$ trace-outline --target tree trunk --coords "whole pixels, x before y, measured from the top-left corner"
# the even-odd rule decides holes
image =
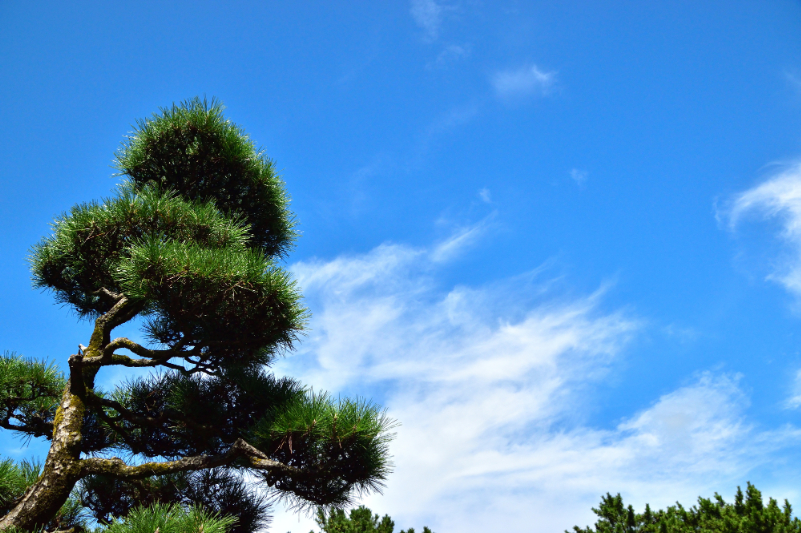
[[[52,443],[42,473],[39,478],[24,494],[13,509],[0,519],[0,531],[14,526],[26,530],[32,530],[37,526],[42,526],[52,519],[69,497],[71,491],[81,476],[81,463],[80,454],[81,432],[85,408],[84,402],[78,395],[73,393],[72,387],[68,383],[56,413]]]
[[[91,365],[88,369],[84,365],[84,357],[99,359],[109,341],[110,330],[115,326],[131,318],[141,307],[130,307],[129,301],[121,296],[112,309],[96,319],[89,345],[85,352],[70,356],[68,361],[69,379],[53,422],[53,439],[40,477],[23,495],[12,510],[0,519],[0,531],[13,527],[30,530],[48,523],[65,503],[75,485],[82,478],[81,444],[87,382],[93,387],[94,378],[100,366]]]

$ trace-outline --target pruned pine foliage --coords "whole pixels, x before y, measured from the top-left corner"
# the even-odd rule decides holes
[[[301,296],[286,272],[265,259],[261,252],[231,248],[213,249],[198,245],[165,240],[153,234],[131,249],[129,260],[118,266],[116,272],[123,292],[133,298],[149,302],[147,332],[154,341],[173,348],[180,343],[207,348],[209,362],[235,361],[239,360],[266,363],[274,348],[290,348],[305,321],[306,311],[297,304]]]
[[[193,99],[141,121],[116,154],[118,168],[126,178],[110,198],[78,205],[55,220],[52,233],[33,248],[30,259],[35,287],[53,291],[57,301],[72,308],[81,317],[95,321],[89,343],[69,358],[69,372],[64,376],[52,366],[6,354],[0,358],[0,427],[53,441],[42,475],[26,497],[29,501],[0,516],[0,529],[44,524],[76,484],[81,483],[83,500],[95,517],[106,521],[130,509],[136,500],[186,504],[204,499],[199,486],[223,499],[240,492],[242,472],[262,481],[270,498],[288,499],[294,506],[344,506],[362,492],[379,489],[390,468],[387,446],[393,424],[381,409],[368,402],[315,394],[291,378],[277,378],[267,369],[276,356],[291,348],[303,333],[307,316],[298,287],[280,263],[296,236],[289,199],[273,165],[240,128],[223,117],[221,104]],[[109,366],[154,368],[152,375],[129,380],[107,392],[96,386],[95,376]],[[263,522],[264,501],[251,498],[249,505],[210,507],[239,515],[238,531],[253,531]],[[112,335],[115,328],[138,317],[149,346]],[[51,488],[54,474],[61,471],[58,492]],[[212,478],[194,472],[215,468]]]
[[[209,102],[196,99],[181,105],[174,105],[149,119],[139,121],[133,134],[126,139],[116,156],[116,165],[122,175],[128,176],[137,188],[150,184],[174,191],[190,201],[214,200],[218,208],[226,215],[239,215],[245,218],[251,226],[251,245],[260,248],[269,256],[285,256],[296,236],[293,216],[289,210],[289,198],[272,162],[249,138],[241,128],[223,117],[223,107],[213,100]]]
[[[592,509],[599,518],[594,527],[580,528],[576,526],[572,529],[576,533],[801,533],[801,520],[792,516],[792,508],[787,500],[781,508],[775,499],[771,498],[765,506],[761,493],[749,482],[745,493],[738,487],[733,503],[727,503],[718,493],[711,499],[699,497],[697,505],[686,509],[679,503],[664,510],[652,511],[648,504],[643,513],[636,513],[631,505],[625,506],[620,495],[605,494],[598,509]]]
[[[243,251],[247,248],[248,235],[247,226],[241,219],[224,217],[212,202],[189,203],[174,191],[149,185],[136,189],[129,180],[117,187],[117,195],[100,201],[77,205],[54,222],[52,235],[44,239],[34,247],[30,258],[35,287],[52,290],[60,302],[70,304],[82,317],[94,317],[109,310],[114,303],[97,291],[104,288],[113,292],[122,292],[117,270],[147,238],[159,238],[166,242],[184,243],[216,250],[229,249]]]
[[[294,505],[304,507],[308,504],[344,506],[350,503],[354,494],[364,494],[381,489],[383,480],[390,473],[390,466],[386,459],[391,435],[387,432],[396,425],[381,409],[364,400],[334,399],[324,393],[306,395],[279,413],[269,426],[263,423],[256,426],[253,433],[253,441],[259,443],[260,448],[272,450],[272,455],[282,462],[301,469],[308,473],[302,476],[280,477],[270,472],[258,473],[268,484],[281,490],[277,496],[283,498],[290,497]]]
[[[106,293],[123,294],[142,305],[141,313],[148,318],[145,331],[152,340],[173,349],[183,349],[188,346],[212,359],[248,359],[253,363],[265,363],[273,350],[291,347],[305,323],[306,311],[299,303],[301,296],[289,276],[260,249],[247,246],[250,236],[247,225],[238,218],[225,217],[210,203],[193,204],[177,196],[173,190],[161,191],[149,183],[137,192],[129,181],[119,188],[119,196],[76,207],[55,222],[53,235],[45,239],[34,248],[31,260],[35,287],[53,289],[59,302],[72,304],[79,315],[89,317],[108,312],[115,303]]]
[[[371,510],[363,506],[351,510],[349,515],[340,509],[334,509],[329,512],[318,508],[315,520],[320,528],[320,533],[394,533],[394,521],[387,515],[379,519],[378,514],[373,514]],[[407,530],[402,529],[400,533],[415,533],[414,527]],[[428,527],[424,527],[422,533],[433,533]]]

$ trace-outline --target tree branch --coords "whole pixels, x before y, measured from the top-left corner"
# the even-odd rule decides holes
[[[179,371],[186,375],[190,375],[199,372],[203,372],[214,375],[213,369],[201,363],[189,359],[190,356],[199,352],[200,348],[196,346],[187,351],[182,350],[187,341],[183,340],[173,348],[165,350],[156,350],[147,348],[127,338],[121,337],[115,339],[107,344],[100,355],[84,358],[84,365],[100,366],[115,365],[136,368],[162,366]],[[181,357],[195,365],[195,369],[188,370],[181,366],[168,362],[172,357]],[[127,349],[144,359],[135,359],[127,356],[114,353],[116,349]]]
[[[50,436],[52,434],[54,427],[52,423],[45,422],[40,420],[36,425],[27,424],[25,425],[15,425],[10,423],[9,419],[0,422],[0,428],[21,432],[33,437]],[[13,418],[20,420],[16,417],[8,417]]]
[[[200,372],[205,372],[212,375],[214,373],[204,368],[197,368],[189,370],[179,365],[171,363],[167,360],[155,359],[136,359],[123,355],[113,354],[110,359],[101,363],[105,366],[111,365],[118,366],[123,366],[131,368],[143,368],[160,366],[181,372],[186,375],[191,375]],[[90,362],[97,364],[98,358],[92,358]]]
[[[180,342],[176,348],[164,350],[157,350],[149,349],[134,342],[127,338],[121,337],[115,339],[106,345],[103,351],[103,357],[108,358],[113,355],[115,350],[120,349],[127,349],[141,357],[146,357],[152,359],[163,360],[167,360],[174,357],[188,353],[181,350],[183,346]]]
[[[87,404],[92,405],[111,408],[119,413],[122,418],[128,422],[141,426],[153,427],[157,427],[167,421],[181,422],[195,429],[208,431],[214,428],[207,425],[195,423],[180,416],[175,416],[175,411],[171,412],[165,411],[154,417],[148,417],[140,415],[128,409],[118,402],[100,397],[95,394],[90,392],[86,400]],[[111,419],[103,414],[103,418],[110,422]]]
[[[118,302],[123,296],[122,294],[114,292],[109,290],[103,287],[91,293],[104,299],[112,304],[112,306]]]
[[[187,471],[193,471],[229,465],[239,458],[246,459],[250,468],[267,471],[283,472],[291,475],[303,473],[300,469],[269,459],[266,455],[247,443],[242,439],[238,439],[225,454],[210,456],[205,455],[188,457],[173,461],[161,462],[150,462],[134,466],[127,465],[120,459],[116,457],[110,459],[90,458],[81,460],[81,476],[103,474],[127,480]]]
[[[68,358],[69,374],[69,385],[71,393],[81,397],[85,396],[86,388],[83,376],[83,355],[77,354],[73,354]]]

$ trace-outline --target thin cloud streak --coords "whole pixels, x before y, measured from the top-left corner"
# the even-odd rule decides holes
[[[798,409],[801,405],[801,370],[798,370],[795,376],[793,385],[793,389],[791,395],[785,402],[784,406],[788,409]]]
[[[411,14],[417,25],[424,30],[427,39],[431,41],[438,39],[442,19],[443,7],[434,0],[412,0],[411,5]]]
[[[461,228],[446,239],[434,246],[429,255],[429,259],[435,263],[440,263],[452,260],[463,253],[465,250],[473,245],[483,236],[490,226],[490,222],[494,215],[493,213],[478,223]]]
[[[299,355],[282,361],[277,368],[315,387],[371,396],[402,424],[391,447],[396,467],[384,495],[370,495],[364,502],[379,513],[389,513],[401,528],[425,523],[440,533],[496,530],[529,531],[536,515],[536,530],[558,531],[594,522],[590,509],[606,491],[620,492],[635,505],[667,505],[678,499],[691,503],[700,494],[727,489],[755,466],[771,461],[777,451],[800,437],[793,428],[759,433],[744,420],[748,399],[739,388],[737,376],[705,373],[611,428],[587,427],[583,414],[593,409],[595,385],[607,376],[631,338],[642,328],[642,322],[622,311],[601,311],[603,292],[569,299],[559,296],[540,273],[497,282],[481,287],[454,286],[444,291],[437,281],[437,246],[419,248],[386,243],[365,254],[296,264],[292,268],[314,313],[310,334]],[[456,242],[474,230],[467,229],[444,242]]]
[[[471,52],[470,44],[460,45],[451,44],[444,48],[438,55],[434,63],[434,66],[439,67],[445,67],[468,57]]]
[[[730,230],[734,231],[747,215],[755,214],[765,219],[774,219],[779,221],[781,228],[777,236],[784,243],[787,253],[785,257],[776,258],[774,270],[768,275],[768,279],[778,282],[797,298],[801,298],[801,164],[793,164],[761,184],[734,197],[728,208],[718,213],[718,218],[727,222]]]
[[[497,96],[502,99],[509,99],[533,96],[545,96],[549,94],[556,81],[556,73],[543,71],[536,65],[531,64],[517,69],[500,71],[492,75],[491,82]]]
[[[574,168],[570,172],[570,176],[573,181],[580,187],[584,186],[587,180],[588,172]]]
[[[801,93],[801,78],[794,72],[788,70],[784,72],[784,74],[786,79],[791,86],[796,92]]]

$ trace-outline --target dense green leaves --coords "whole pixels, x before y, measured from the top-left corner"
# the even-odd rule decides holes
[[[124,415],[114,422],[99,421],[106,429],[105,446],[127,450],[149,457],[177,457],[202,453],[221,453],[238,438],[243,438],[278,461],[305,470],[304,474],[289,476],[282,474],[258,474],[270,485],[298,503],[302,500],[319,505],[345,505],[355,493],[379,488],[390,468],[387,448],[393,423],[377,406],[358,400],[335,400],[325,394],[309,394],[293,380],[276,378],[259,367],[230,368],[220,376],[204,377],[167,373],[131,381],[109,395],[122,409],[107,409],[109,417],[121,410]],[[87,439],[86,447],[94,445]]]
[[[308,393],[294,380],[276,378],[259,367],[231,367],[220,375],[211,377],[189,376],[170,372],[130,381],[107,396],[119,405],[118,409],[107,408],[105,417],[96,422],[104,429],[102,446],[86,438],[86,450],[107,447],[130,451],[148,457],[176,457],[206,453],[221,453],[239,438],[243,438],[278,461],[302,469],[305,473],[293,475],[257,473],[271,486],[298,504],[341,505],[348,504],[355,493],[379,488],[390,468],[387,448],[394,423],[376,406],[360,400],[336,400],[325,394]]]
[[[251,234],[235,219],[225,217],[210,203],[193,204],[169,192],[147,186],[136,193],[129,183],[121,187],[119,197],[77,207],[54,224],[54,234],[40,243],[31,256],[35,286],[53,289],[60,301],[71,304],[80,315],[89,316],[107,311],[114,303],[103,290],[119,293],[142,302],[142,312],[150,317],[145,328],[152,339],[168,346],[194,347],[193,354],[208,362],[222,364],[232,361],[262,362],[278,349],[290,347],[304,326],[306,312],[300,303],[301,296],[288,274],[260,252],[246,247]]]
[[[295,237],[293,217],[288,210],[289,200],[282,181],[277,175],[273,164],[242,130],[223,116],[223,106],[213,100],[209,102],[197,98],[161,111],[150,118],[140,121],[132,135],[123,144],[117,155],[117,166],[123,174],[129,176],[137,187],[153,184],[165,189],[174,190],[191,201],[204,201],[212,199],[224,213],[241,215],[251,227],[251,245],[258,247],[269,256],[285,256]]]
[[[775,499],[770,498],[768,504],[764,504],[760,491],[748,482],[745,496],[739,486],[733,503],[726,503],[721,496],[716,494],[713,499],[699,498],[697,505],[687,510],[679,503],[664,510],[652,511],[648,505],[642,514],[636,513],[631,506],[625,506],[620,495],[614,496],[608,494],[602,498],[599,508],[593,510],[599,518],[594,527],[580,528],[574,527],[575,533],[801,533],[801,520],[792,516],[792,508],[786,500],[781,508]]]

